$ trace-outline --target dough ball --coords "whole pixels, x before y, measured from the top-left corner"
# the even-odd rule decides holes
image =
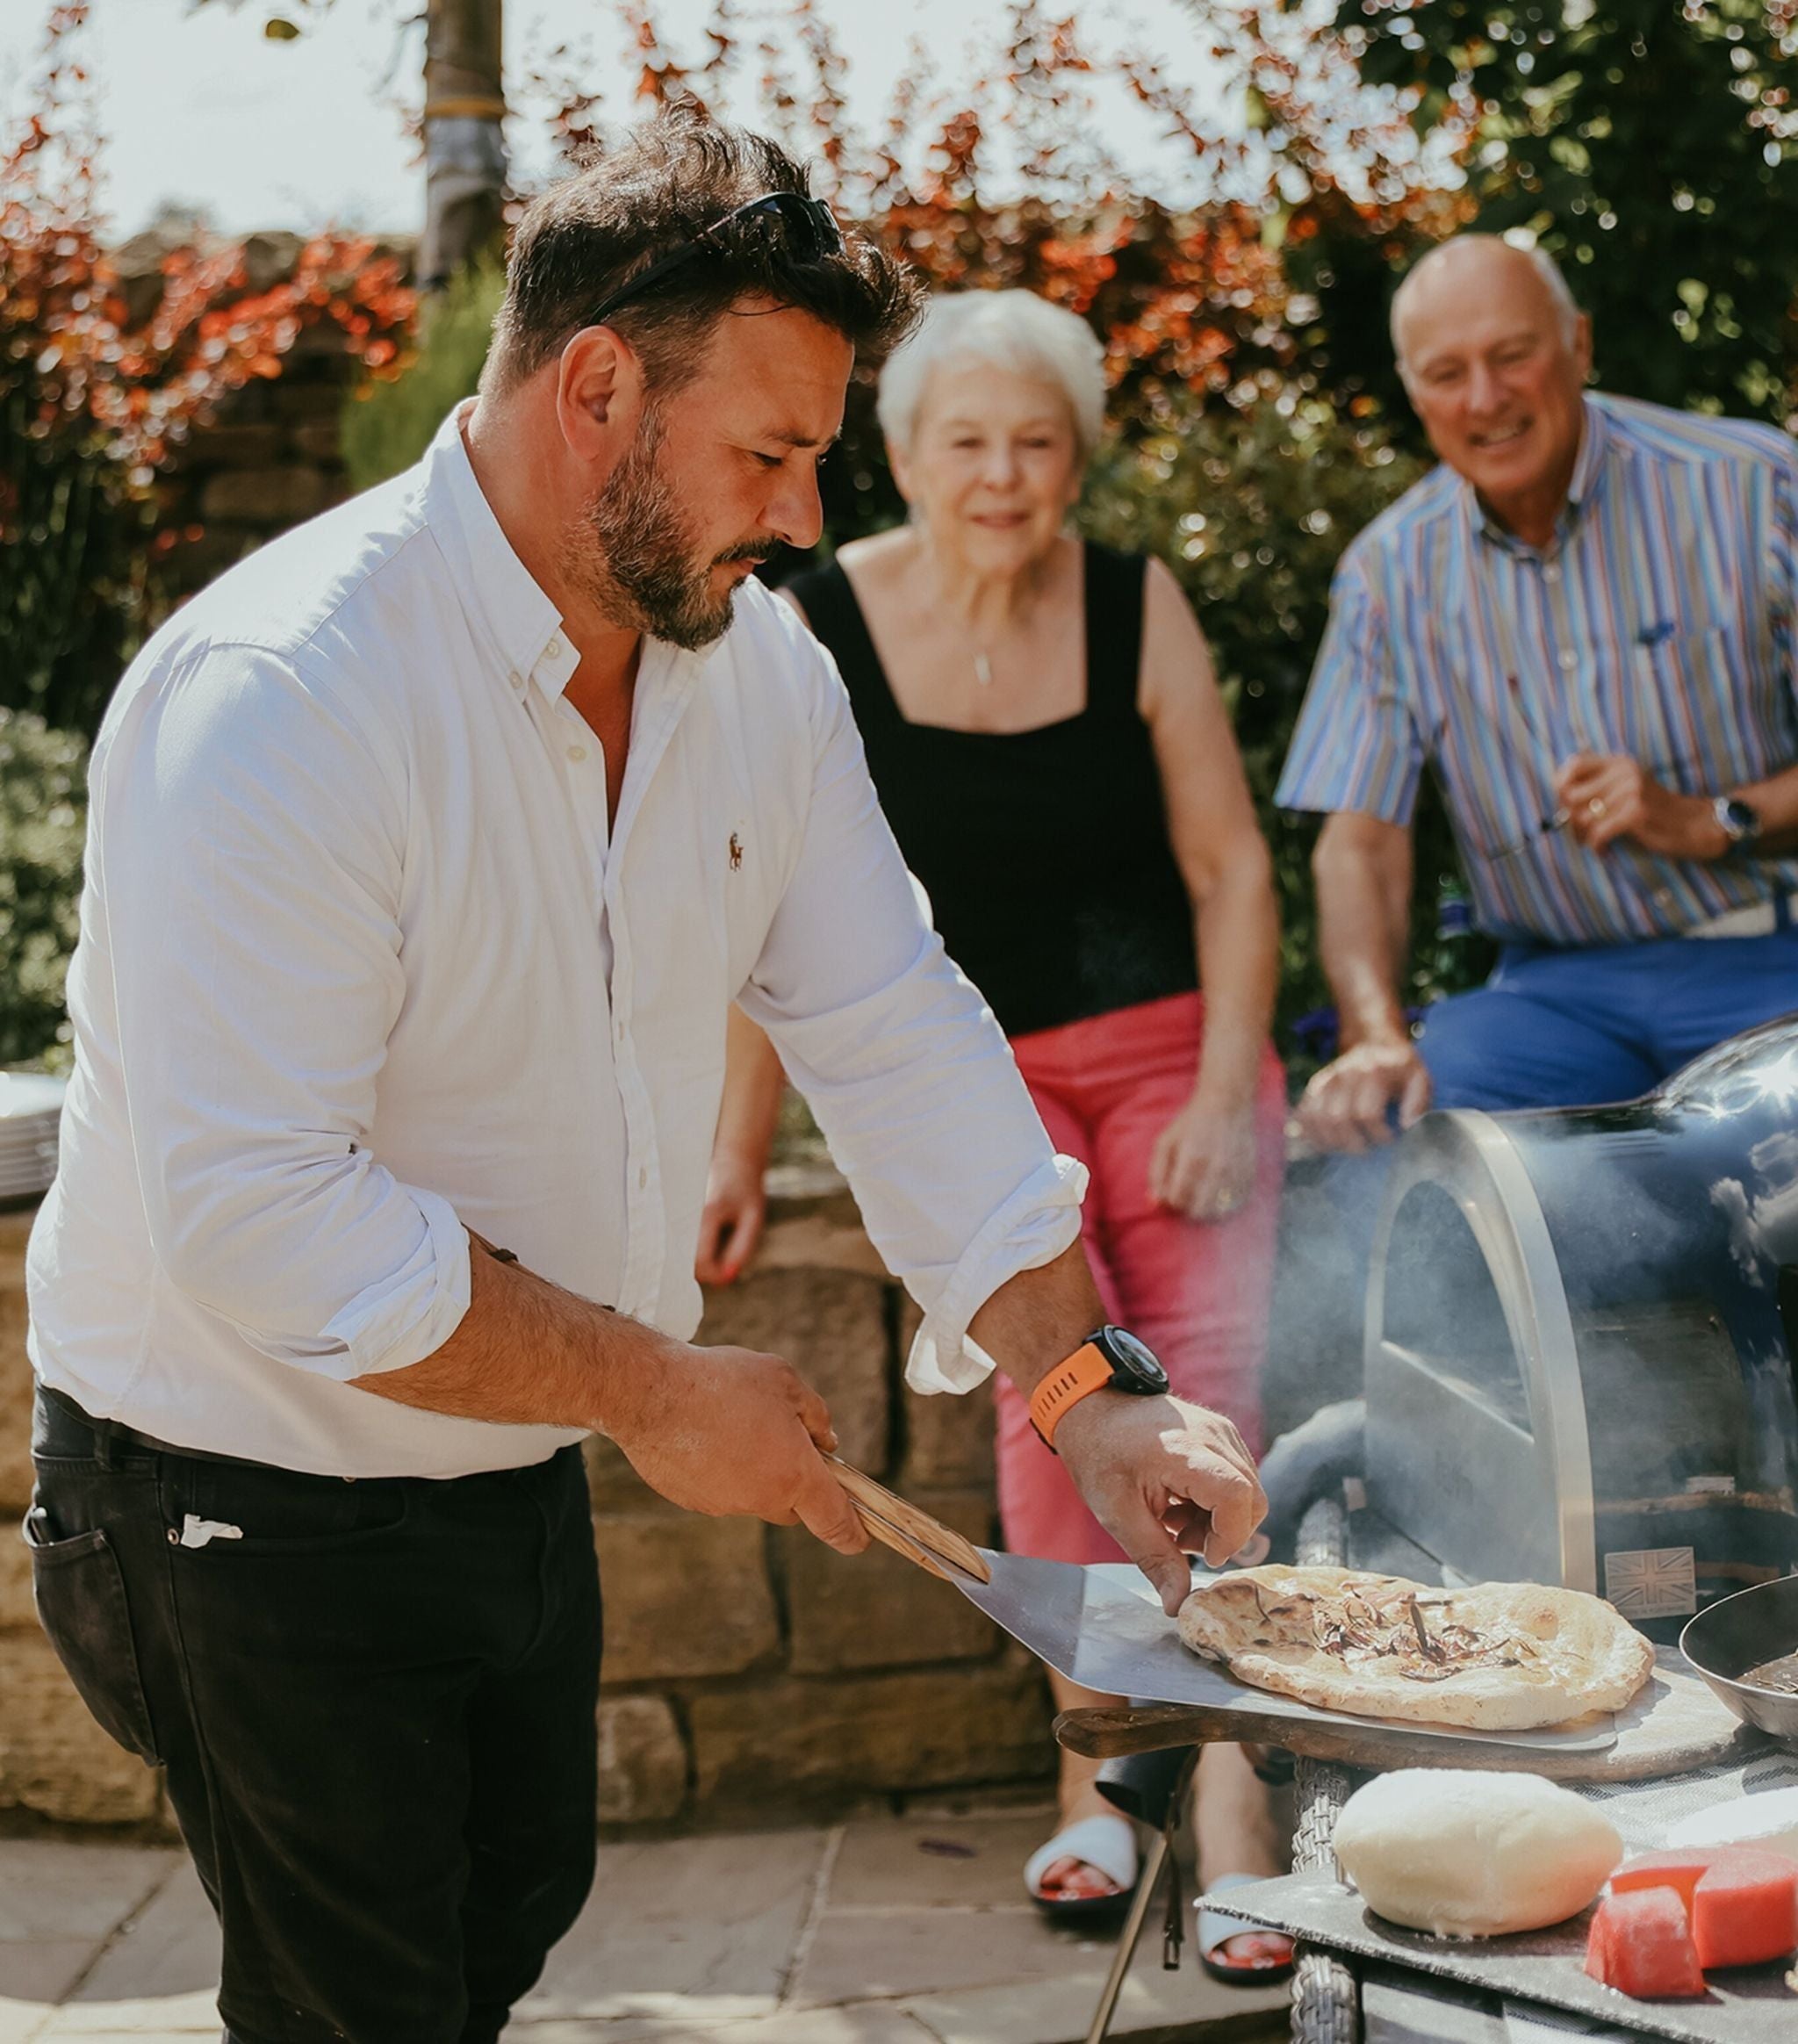
[[[1490,1937],[1543,1927],[1574,1916],[1593,1900],[1624,1855],[1620,1834],[1598,1808],[1540,1775],[1412,1768],[1380,1775],[1349,1797],[1336,1827],[1334,1846],[1339,1865],[1373,1911],[1394,1923],[1448,1937]]]

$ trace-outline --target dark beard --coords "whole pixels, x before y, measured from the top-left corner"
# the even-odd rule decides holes
[[[568,569],[610,622],[696,651],[720,638],[732,622],[736,588],[714,595],[709,578],[716,561],[696,565],[696,539],[658,464],[665,430],[659,411],[651,408],[630,447],[586,506],[583,521],[570,535]],[[719,558],[748,558],[759,551],[743,547]]]

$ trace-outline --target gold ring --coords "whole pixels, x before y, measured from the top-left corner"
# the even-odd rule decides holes
[[[1606,813],[1607,805],[1602,799],[1594,797],[1588,802],[1588,813],[1595,818],[1603,817]]]

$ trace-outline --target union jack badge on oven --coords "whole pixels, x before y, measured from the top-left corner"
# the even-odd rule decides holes
[[[1622,1616],[1634,1620],[1693,1615],[1696,1610],[1694,1550],[1689,1547],[1610,1552],[1605,1556],[1606,1596]]]

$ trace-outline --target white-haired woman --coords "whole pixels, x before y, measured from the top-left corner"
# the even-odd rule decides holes
[[[1225,1411],[1255,1444],[1281,1167],[1285,1089],[1268,1035],[1279,948],[1269,864],[1202,634],[1166,567],[1082,543],[1064,529],[1102,426],[1105,394],[1100,345],[1082,320],[1026,292],[1011,290],[942,298],[882,374],[878,409],[909,522],[853,544],[786,591],[835,656],[853,702],[874,780],[906,860],[927,892],[946,949],[990,1002],[1057,1147],[1090,1167],[1086,1238],[1109,1313],[1150,1342],[1182,1395]],[[698,1270],[711,1283],[734,1277],[753,1249],[780,1074],[765,1041],[733,1016],[731,1075],[717,1137]],[[999,1507],[1009,1548],[1080,1564],[1118,1558],[1006,1382],[997,1377]],[[1025,1869],[1030,1892],[1053,1914],[1088,1914],[1127,1895],[1137,1873],[1134,1833],[1097,1792],[1092,1764],[1061,1753],[1061,1827]],[[1280,1862],[1265,1793],[1238,1748],[1212,1746],[1201,1767],[1197,1830],[1204,1879],[1276,1873]],[[1219,1922],[1207,1962],[1222,1976],[1265,1979],[1291,1959],[1288,1940]],[[1060,1706],[1107,1702],[1050,1672]]]

